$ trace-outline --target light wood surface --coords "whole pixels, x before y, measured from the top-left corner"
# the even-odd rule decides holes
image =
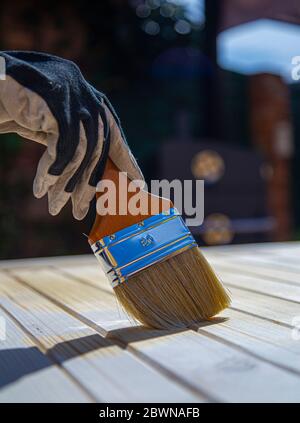
[[[129,320],[116,302],[114,295],[95,258],[91,255],[85,256],[6,261],[0,262],[0,322],[6,321],[6,339],[0,340],[0,402],[70,402],[300,402],[300,243],[277,243],[269,244],[217,247],[202,250],[231,292],[233,300],[232,307],[213,320],[185,330],[171,332],[146,329]]]

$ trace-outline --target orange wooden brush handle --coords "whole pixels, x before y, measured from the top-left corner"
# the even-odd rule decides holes
[[[148,214],[143,214],[133,215],[128,212],[126,215],[106,215],[102,216],[97,214],[93,226],[89,235],[89,243],[92,244],[103,237],[114,233],[119,230],[139,222],[151,216],[150,199],[151,199],[152,210],[159,210],[158,213],[169,209],[173,205],[169,200],[154,196],[145,191],[142,191],[141,196],[145,196],[144,198],[148,200]],[[124,173],[120,175],[120,171],[110,159],[108,158],[103,177],[103,179],[109,180],[115,183],[117,194],[116,205],[116,209],[118,212],[120,206],[119,201],[120,178],[123,178],[124,185],[128,186],[130,181]],[[127,192],[127,198],[128,200],[137,193]],[[102,194],[97,192],[96,196],[97,200]]]

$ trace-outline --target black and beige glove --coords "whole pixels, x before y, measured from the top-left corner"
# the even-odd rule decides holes
[[[130,179],[143,179],[141,172],[127,144],[117,116],[106,97],[89,84],[83,77],[78,67],[70,61],[48,54],[32,52],[10,51],[0,53],[5,60],[6,70],[6,80],[0,80],[0,133],[14,132],[26,138],[45,145],[46,150],[40,160],[33,185],[33,193],[38,199],[48,193],[49,211],[52,215],[57,215],[71,197],[74,217],[80,220],[87,214],[90,202],[95,195],[97,182],[101,181],[107,154],[120,170],[127,173]]]

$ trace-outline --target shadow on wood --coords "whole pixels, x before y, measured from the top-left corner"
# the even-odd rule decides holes
[[[114,342],[121,342],[117,340],[122,340],[123,348],[125,343],[125,347],[130,343],[148,340],[161,337],[185,332],[189,330],[196,330],[200,327],[203,327],[222,323],[228,320],[228,318],[220,317],[214,317],[208,321],[204,321],[200,323],[197,323],[197,327],[195,326],[188,328],[181,329],[175,330],[165,330],[151,329],[141,326],[123,328],[109,331],[105,338],[111,340]]]
[[[44,355],[37,347],[19,348],[0,350],[0,388],[14,382],[22,377],[44,369],[57,364],[59,365],[64,362],[71,359],[101,348],[106,348],[112,345],[99,335],[97,334],[92,335],[56,344],[53,348],[50,348]]]

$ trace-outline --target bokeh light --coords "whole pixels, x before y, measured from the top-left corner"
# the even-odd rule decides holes
[[[216,151],[210,150],[204,150],[194,156],[192,160],[191,166],[191,170],[193,174],[196,179],[202,179],[209,183],[215,183],[221,179],[225,171],[225,164],[223,158]]]
[[[183,35],[189,34],[191,31],[191,27],[190,23],[185,20],[181,19],[180,19],[175,23],[174,27],[175,31],[180,34]]]
[[[156,22],[152,20],[146,21],[143,27],[144,31],[149,35],[153,35],[151,36],[157,35],[160,31],[160,25]]]
[[[234,233],[231,222],[229,217],[224,214],[219,213],[215,213],[210,215],[205,219],[204,224],[204,231],[203,238],[207,245],[216,245],[229,244],[232,240],[234,236]]]

